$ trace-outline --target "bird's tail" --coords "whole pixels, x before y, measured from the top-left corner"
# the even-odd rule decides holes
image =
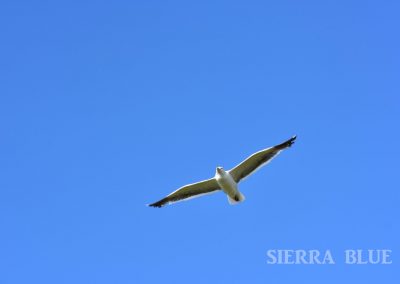
[[[229,204],[234,205],[238,203],[243,202],[245,200],[245,196],[241,193],[239,192],[233,197],[235,198],[232,198],[228,195],[227,194]]]

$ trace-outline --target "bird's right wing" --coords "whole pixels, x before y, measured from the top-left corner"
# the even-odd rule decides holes
[[[243,179],[247,177],[266,164],[283,150],[289,147],[295,142],[296,136],[293,137],[286,141],[282,143],[277,145],[260,151],[255,153],[246,159],[238,165],[229,171],[230,174],[236,182],[238,182]]]
[[[206,180],[184,186],[173,192],[164,198],[156,202],[148,205],[154,207],[161,207],[167,204],[173,203],[178,201],[190,199],[196,197],[202,196],[203,195],[212,193],[220,189],[219,185],[214,177],[210,179]]]

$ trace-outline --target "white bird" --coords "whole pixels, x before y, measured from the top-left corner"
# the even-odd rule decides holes
[[[221,190],[226,194],[231,205],[236,204],[245,200],[244,196],[238,189],[238,183],[249,176],[257,170],[269,162],[283,150],[290,147],[294,142],[297,136],[293,136],[292,138],[280,144],[257,152],[250,156],[231,170],[226,171],[221,167],[217,167],[215,177],[210,179],[191,184],[186,185],[173,192],[164,198],[156,202],[148,205],[154,207],[159,207],[179,201],[186,200],[204,195],[213,193]]]

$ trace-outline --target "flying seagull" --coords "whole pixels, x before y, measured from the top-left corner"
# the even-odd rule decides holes
[[[215,177],[195,183],[186,185],[173,192],[164,198],[156,202],[148,205],[154,207],[159,207],[179,201],[186,200],[204,195],[213,193],[222,190],[228,196],[228,202],[232,205],[236,204],[245,200],[244,195],[238,191],[238,183],[249,176],[257,170],[269,162],[283,150],[290,147],[296,139],[296,135],[282,143],[255,153],[229,171],[225,171],[222,167],[217,167]]]

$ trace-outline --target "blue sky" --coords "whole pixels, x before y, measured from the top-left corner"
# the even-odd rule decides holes
[[[186,283],[379,283],[396,283],[399,278],[399,186],[400,56],[398,1],[2,1],[0,8],[1,43],[0,48],[0,253],[0,283]],[[230,168],[252,153],[288,139],[294,134],[298,135],[297,143],[239,186],[247,201],[232,207],[221,193],[158,209],[145,206],[183,185],[213,176],[217,165]],[[268,249],[330,249],[337,262],[333,265],[267,265]],[[343,265],[343,250],[348,249],[392,249],[393,265]]]

